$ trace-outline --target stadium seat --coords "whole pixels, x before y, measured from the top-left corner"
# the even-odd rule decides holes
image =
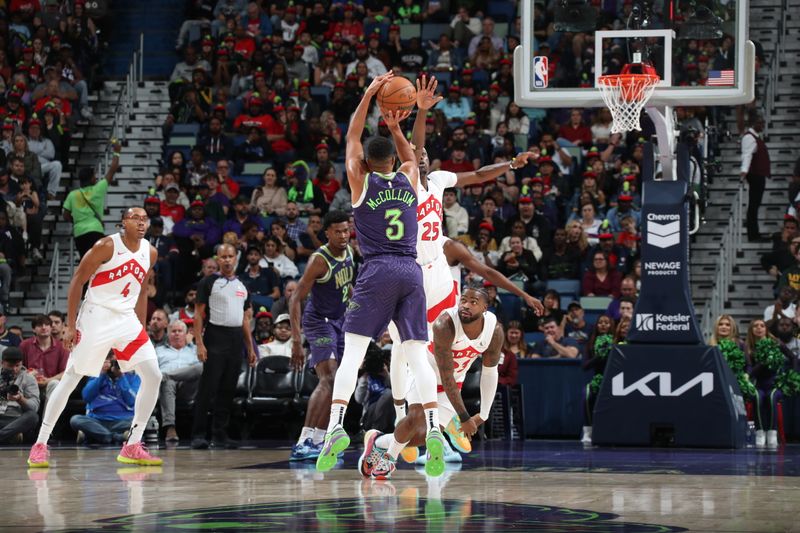
[[[330,99],[331,91],[330,87],[326,86],[311,86],[310,91],[312,98],[318,102],[323,108],[327,108]]]
[[[255,185],[257,186],[261,184],[261,177],[266,170],[266,169],[271,167],[272,165],[268,163],[246,163],[243,170],[242,175],[257,175],[259,178],[259,182]]]
[[[540,332],[528,332],[524,334],[524,340],[527,345],[532,345],[545,339],[544,333]]]
[[[499,37],[504,38],[508,35],[509,23],[507,22],[495,22],[495,28],[494,35]]]
[[[602,315],[605,314],[605,310],[599,311],[601,310],[596,310],[586,311],[585,309],[584,315],[584,319],[588,325],[593,327],[597,323],[597,319]]]
[[[523,133],[514,134],[514,144],[518,151],[525,151],[528,147],[528,135]]]
[[[296,410],[300,413],[305,413],[310,397],[319,381],[317,375],[313,372],[311,368],[306,365],[301,373],[297,373],[296,382],[295,387],[296,385],[297,394],[293,400],[293,404]]]
[[[175,124],[172,129],[172,135],[179,136],[191,136],[196,137],[199,130],[200,129],[200,125],[196,123],[190,123],[188,124]]]
[[[487,14],[497,22],[512,22],[514,19],[516,9],[514,3],[506,1],[490,1],[488,4]]]
[[[248,414],[283,414],[289,411],[295,395],[295,374],[290,367],[290,359],[283,356],[269,356],[260,360],[256,366],[250,395],[245,401],[245,409]]]
[[[547,290],[554,290],[560,294],[562,298],[562,305],[568,305],[570,301],[579,299],[581,284],[580,280],[562,280],[551,280],[547,282]]]
[[[498,297],[501,302],[503,311],[504,311],[508,320],[521,320],[521,316],[522,300],[517,296],[511,293],[499,294],[498,292]]]
[[[605,311],[612,300],[612,297],[588,297],[584,296],[586,297],[581,297],[580,302],[581,305],[585,310],[590,311],[596,310],[599,311]]]
[[[400,36],[401,40],[406,41],[412,38],[417,38],[421,37],[422,28],[420,24],[400,24]]]
[[[172,146],[185,147],[192,148],[196,143],[196,137],[194,136],[178,135],[172,134],[167,144]]]
[[[422,24],[421,37],[423,43],[431,40],[437,43],[442,33],[450,35],[451,33],[449,24]]]

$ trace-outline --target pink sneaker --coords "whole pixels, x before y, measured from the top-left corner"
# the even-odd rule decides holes
[[[49,467],[49,456],[50,454],[48,445],[44,443],[36,443],[31,449],[27,462],[30,467],[35,468],[45,468]]]
[[[117,461],[127,464],[132,464],[148,466],[158,466],[163,464],[163,460],[150,454],[144,444],[141,441],[134,444],[124,444],[117,458]]]

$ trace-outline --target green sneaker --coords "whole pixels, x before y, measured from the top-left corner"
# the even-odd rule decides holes
[[[444,455],[445,451],[444,437],[438,429],[432,429],[427,435],[426,442],[427,456],[425,466],[425,470],[426,474],[433,477],[437,477],[443,474],[445,467]]]
[[[316,462],[316,470],[322,472],[326,472],[334,467],[338,459],[338,454],[344,451],[350,445],[350,438],[341,426],[337,426],[334,430],[326,434],[323,446]]]

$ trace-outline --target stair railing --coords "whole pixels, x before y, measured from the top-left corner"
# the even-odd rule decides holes
[[[711,337],[716,319],[724,312],[729,294],[729,289],[732,283],[732,276],[739,252],[742,246],[742,230],[744,207],[744,185],[740,183],[734,199],[731,205],[731,212],[727,226],[723,232],[720,244],[720,253],[715,266],[711,296],[705,300],[701,321],[704,336],[707,340]]]
[[[53,254],[49,272],[48,293],[45,300],[45,313],[49,313],[52,309],[60,309],[60,288],[61,288],[59,271],[60,263],[60,254],[59,243],[56,242],[53,249]]]

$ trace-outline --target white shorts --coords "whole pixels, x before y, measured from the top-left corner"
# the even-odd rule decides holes
[[[78,374],[90,376],[98,376],[109,351],[113,349],[122,371],[127,372],[140,362],[151,359],[157,360],[154,347],[145,329],[133,311],[119,313],[99,305],[84,302],[79,311],[75,343],[69,358],[67,367],[73,367]]]
[[[430,263],[421,267],[423,276],[423,284],[426,300],[428,331],[428,336],[432,341],[432,334],[431,327],[433,323],[443,312],[458,305],[458,286],[454,279],[444,253]],[[394,323],[390,322],[388,329],[394,343],[400,343],[400,338]]]

